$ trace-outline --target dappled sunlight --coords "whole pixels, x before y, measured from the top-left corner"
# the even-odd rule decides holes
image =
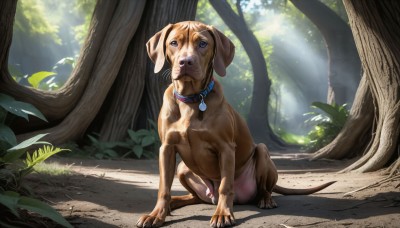
[[[95,1],[87,1],[83,3],[77,0],[64,2],[56,2],[44,0],[20,0],[18,2],[13,37],[13,41],[10,50],[9,63],[9,67],[11,75],[20,84],[43,90],[57,90],[66,82],[70,75],[77,59],[84,39],[88,31],[88,25]],[[49,72],[53,74],[48,74],[34,75],[40,72]]]
[[[262,17],[260,17],[258,23],[262,23],[262,28],[261,26],[260,30],[256,31],[259,35],[266,37],[279,36],[283,36],[287,35],[289,29],[288,24],[289,23],[285,20],[285,16],[281,13],[277,13],[271,10],[268,10],[262,14]]]

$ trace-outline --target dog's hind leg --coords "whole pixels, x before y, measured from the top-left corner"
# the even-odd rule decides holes
[[[197,204],[202,203],[211,203],[211,199],[206,196],[207,186],[201,178],[195,174],[187,167],[183,161],[178,165],[177,171],[177,175],[180,182],[189,192],[191,194],[180,196],[172,196],[170,204],[170,209],[172,210],[183,207],[189,205]]]
[[[257,188],[257,199],[259,208],[276,208],[277,205],[272,198],[272,191],[278,179],[278,175],[277,170],[273,162],[270,157],[269,152],[265,144],[259,143],[255,150],[254,157],[256,174]]]

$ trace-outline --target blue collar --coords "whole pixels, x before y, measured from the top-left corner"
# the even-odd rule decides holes
[[[203,100],[209,93],[213,90],[215,82],[214,79],[211,79],[211,80],[207,87],[198,94],[187,96],[182,95],[174,89],[174,94],[175,98],[185,103],[196,103]]]

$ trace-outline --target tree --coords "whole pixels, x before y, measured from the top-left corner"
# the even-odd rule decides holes
[[[227,25],[238,38],[241,42],[250,59],[251,64],[253,71],[254,79],[253,94],[249,113],[247,121],[249,127],[256,142],[263,142],[267,144],[270,149],[280,149],[285,145],[273,132],[269,124],[268,106],[271,86],[271,82],[268,77],[268,73],[266,63],[259,43],[256,37],[250,30],[246,23],[240,4],[242,4],[240,0],[236,1],[236,8],[238,12],[237,15],[226,0],[222,1],[218,1],[210,0],[210,3]]]
[[[400,160],[397,151],[399,144],[400,121],[400,45],[398,41],[400,36],[400,18],[397,16],[400,9],[400,1],[368,1],[344,0],[344,4],[349,17],[351,27],[364,72],[364,76],[366,84],[361,83],[359,92],[367,89],[366,86],[370,89],[373,102],[373,109],[364,110],[364,118],[369,119],[368,115],[373,114],[373,120],[361,121],[359,125],[354,124],[359,118],[349,118],[341,134],[348,133],[349,126],[353,126],[352,131],[365,131],[371,128],[372,132],[370,139],[361,142],[351,141],[341,136],[335,144],[331,144],[324,148],[316,154],[316,158],[325,157],[330,157],[338,155],[337,159],[350,154],[338,154],[338,145],[343,144],[350,144],[348,151],[355,149],[359,151],[358,155],[362,155],[357,161],[342,171],[349,171],[354,170],[360,172],[376,171],[392,163],[389,169],[391,174],[397,173],[400,168]],[[368,104],[369,96],[367,91],[365,95],[356,97],[355,105],[352,108],[352,114],[356,113],[356,109],[364,108],[362,104]],[[364,152],[357,147],[360,142],[366,150]]]
[[[299,0],[291,0],[292,4],[307,16],[317,27],[323,36],[326,44],[329,62],[328,73],[328,103],[335,103],[340,104],[351,103],[353,100],[355,91],[360,80],[360,75],[361,65],[350,28],[347,23],[340,18],[335,12],[318,0],[309,0],[305,1]]]
[[[93,14],[89,32],[74,70],[65,85],[59,90],[55,92],[40,91],[18,85],[11,77],[7,68],[7,58],[11,40],[16,1],[1,1],[0,6],[1,19],[0,24],[1,37],[0,42],[0,65],[1,73],[0,90],[20,100],[33,104],[50,120],[50,124],[42,125],[36,124],[27,129],[19,129],[26,134],[19,135],[20,139],[44,132],[52,133],[45,139],[55,144],[81,138],[86,132],[89,127],[95,130],[101,130],[103,139],[121,139],[129,126],[136,126],[138,121],[143,120],[136,116],[137,110],[146,108],[152,111],[148,118],[154,118],[156,110],[159,110],[161,92],[156,79],[152,74],[151,65],[145,50],[145,41],[154,33],[167,24],[180,20],[194,18],[197,0],[182,2],[175,0],[132,1],[128,0],[110,1],[98,0]],[[103,127],[104,119],[114,121]],[[116,107],[129,106],[129,111]],[[117,86],[126,83],[126,88],[117,88]],[[132,91],[137,94],[129,94],[122,91]],[[114,104],[115,100],[119,100],[123,103]],[[123,116],[127,111],[130,117]],[[154,18],[157,18],[157,23],[153,24]],[[142,116],[148,116],[145,112]],[[111,133],[107,130],[101,129],[110,129]]]

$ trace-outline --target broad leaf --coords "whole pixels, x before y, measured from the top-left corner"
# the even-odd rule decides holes
[[[17,209],[18,202],[19,198],[19,194],[15,192],[8,191],[4,191],[6,192],[0,193],[0,204],[1,204],[9,209],[11,213],[18,217],[19,217],[19,215]]]
[[[61,214],[51,207],[41,201],[32,198],[21,196],[19,202],[18,200],[18,205],[20,208],[28,210],[39,214],[44,217],[46,217],[52,220],[65,227],[72,228],[74,227],[64,218],[63,218]]]
[[[154,137],[150,135],[151,136],[145,136],[142,140],[141,146],[144,147],[151,145],[155,142],[155,138]]]
[[[118,155],[115,151],[110,149],[107,149],[103,152],[105,153],[111,158],[117,158],[118,156]]]
[[[45,133],[47,134],[40,134],[24,141],[13,147],[7,150],[7,154],[3,157],[3,160],[6,162],[12,162],[16,160],[20,157],[25,153],[27,148],[33,145],[40,144],[49,144],[51,143],[40,141],[39,140],[49,133]]]
[[[27,120],[29,120],[28,115],[36,116],[37,117],[47,122],[47,120],[39,110],[32,105],[28,103],[17,101],[13,98],[7,95],[0,93],[0,106],[4,108],[7,111],[17,116],[25,118]]]
[[[339,106],[334,104],[332,105],[320,102],[313,102],[312,105],[320,109],[326,113],[330,119],[332,123],[338,126],[342,126],[344,125],[347,118],[347,111],[344,110],[346,109],[341,107],[343,106]]]
[[[128,134],[131,140],[137,144],[140,143],[140,138],[136,133],[135,131],[128,129]]]
[[[1,123],[0,124],[0,141],[4,141],[8,143],[11,146],[15,146],[17,143],[16,137],[12,129],[5,125]],[[6,149],[8,149],[7,147]]]
[[[32,75],[28,78],[28,82],[30,83],[32,87],[38,89],[41,82],[45,79],[56,74],[56,73],[53,72],[41,71]]]
[[[139,158],[141,158],[141,157],[143,154],[143,147],[139,145],[135,145],[133,149],[134,154]]]
[[[136,135],[140,137],[146,136],[150,134],[150,132],[146,129],[141,129],[137,131],[136,130]]]

